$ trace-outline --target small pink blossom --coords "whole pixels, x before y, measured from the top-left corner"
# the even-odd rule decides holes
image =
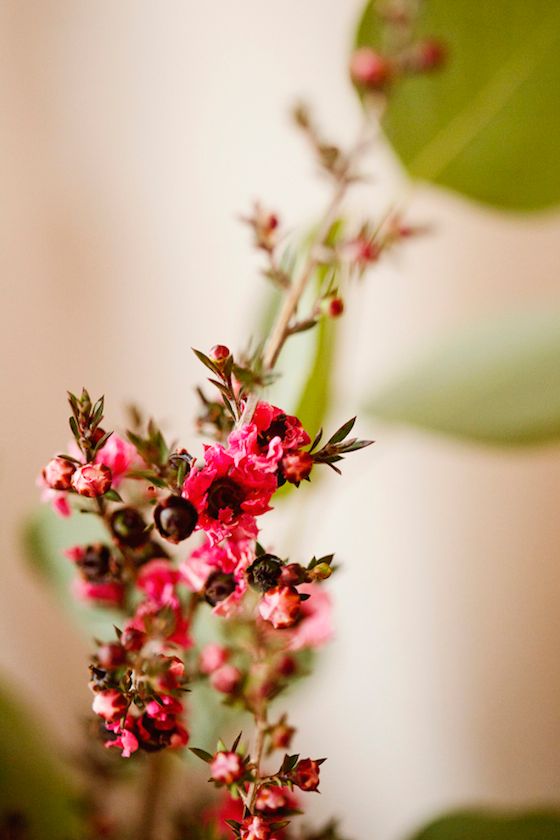
[[[52,508],[57,515],[63,518],[70,517],[72,510],[68,498],[68,494],[64,491],[58,491],[54,490],[47,485],[42,473],[37,478],[36,485],[41,488],[41,501],[44,503],[50,503]]]
[[[72,462],[60,457],[55,457],[47,463],[42,472],[44,480],[47,486],[54,490],[63,491],[69,490],[71,486],[71,480],[77,466]]]
[[[98,715],[108,722],[112,722],[121,718],[126,711],[128,706],[127,700],[121,692],[114,690],[108,690],[95,693],[92,705],[93,712]]]
[[[140,571],[137,578],[136,583],[139,589],[145,593],[151,601],[160,606],[167,604],[178,607],[179,601],[175,588],[179,578],[179,572],[170,565],[169,561],[162,559],[154,559],[143,566]]]
[[[112,478],[110,469],[103,464],[98,464],[88,463],[76,469],[72,477],[72,488],[79,494],[88,498],[94,498],[104,495],[111,487]]]
[[[117,737],[104,743],[106,748],[114,747],[122,750],[122,757],[129,758],[131,754],[137,751],[139,747],[139,743],[137,738],[131,730],[125,728],[117,730]]]
[[[250,816],[243,820],[240,831],[240,840],[272,840],[272,831],[268,822],[263,818],[259,816]]]
[[[210,674],[226,663],[229,657],[229,651],[224,647],[216,643],[209,643],[202,648],[200,655],[199,663],[200,671],[205,674]]]
[[[331,640],[333,634],[332,621],[332,600],[328,592],[321,586],[317,584],[306,584],[299,587],[299,592],[309,594],[310,598],[301,602],[300,613],[301,617],[299,621],[290,632],[289,646],[293,652],[308,648],[317,648]]]
[[[288,628],[295,624],[300,614],[300,607],[301,603],[299,594],[295,587],[289,586],[277,586],[265,593],[259,605],[259,612],[262,618],[271,623],[275,629],[283,629]]]
[[[210,677],[210,683],[215,690],[225,694],[231,694],[235,692],[241,682],[242,676],[238,668],[230,664],[224,664],[213,672]]]
[[[124,587],[121,583],[115,582],[105,582],[97,583],[88,581],[78,576],[73,582],[72,587],[74,595],[80,600],[93,602],[103,606],[113,606],[117,607],[121,605],[124,597]]]
[[[98,452],[95,458],[95,463],[105,465],[110,471],[113,479],[112,483],[114,487],[118,487],[127,472],[132,468],[136,466],[141,467],[142,463],[135,447],[127,441],[113,433],[104,445]]]
[[[313,458],[307,451],[291,452],[285,455],[282,460],[282,472],[287,481],[297,486],[304,480],[308,479],[314,464]]]
[[[223,751],[215,754],[210,765],[211,778],[216,782],[230,786],[241,779],[245,772],[244,762],[238,753],[229,751]]]
[[[169,643],[184,648],[192,646],[192,640],[189,634],[189,623],[183,615],[180,605],[166,604],[162,606],[158,603],[147,600],[142,602],[137,608],[134,617],[127,621],[123,629],[123,638],[126,639],[128,635],[135,631],[139,633],[143,642],[156,640],[163,643],[162,647]]]

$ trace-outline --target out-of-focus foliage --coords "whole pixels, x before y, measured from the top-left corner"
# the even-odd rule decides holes
[[[2,693],[0,699],[0,837],[24,837],[30,840],[44,840],[48,838],[63,838],[67,840],[85,836],[80,829],[81,820],[75,792],[65,774],[55,759],[57,750],[49,741],[43,728],[33,721],[21,705]],[[16,833],[19,828],[21,835]]]
[[[560,840],[560,815],[543,812],[536,812],[517,815],[500,815],[492,814],[460,813],[440,819],[418,833],[410,840]]]
[[[449,60],[440,73],[419,75],[396,85],[391,94],[384,119],[384,131],[412,177],[437,183],[494,206],[519,211],[537,210],[558,204],[560,196],[560,3],[547,0],[493,0],[489,2],[465,0],[424,0],[417,35],[439,38],[448,48]],[[367,3],[355,40],[359,46],[381,47],[380,20],[376,10],[377,0]]]
[[[105,540],[105,532],[97,517],[74,515],[68,518],[62,519],[53,513],[49,507],[43,507],[37,511],[25,525],[24,538],[28,561],[31,568],[41,576],[47,585],[53,589],[58,599],[82,628],[88,641],[92,636],[99,638],[111,637],[113,624],[122,625],[122,615],[115,610],[94,607],[80,602],[73,596],[71,588],[76,572],[73,562],[63,556],[64,550],[76,544],[84,544]]]
[[[408,423],[435,431],[488,443],[509,444],[534,444],[560,439],[560,312],[540,312],[521,313],[477,324],[456,332],[451,338],[375,396],[369,406],[375,415],[388,421]]]

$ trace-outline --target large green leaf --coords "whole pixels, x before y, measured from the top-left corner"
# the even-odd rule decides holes
[[[560,311],[523,313],[486,321],[459,331],[373,398],[369,406],[377,416],[390,421],[402,422],[449,434],[491,443],[510,444],[533,444],[560,438]]]
[[[560,815],[549,812],[535,812],[518,815],[508,815],[461,813],[442,818],[416,834],[412,840],[560,840]]]
[[[12,836],[6,829],[6,823],[11,819],[24,819],[27,831],[23,836],[31,840],[44,840],[48,838],[67,840],[85,836],[80,829],[80,821],[76,795],[65,772],[56,760],[57,748],[47,740],[43,724],[40,728],[14,699],[9,699],[1,693],[0,698],[0,836]],[[4,827],[6,834],[2,833]]]
[[[449,61],[441,72],[415,77],[396,87],[383,120],[386,134],[409,171],[414,177],[438,183],[495,206],[517,210],[535,210],[556,204],[560,199],[560,5],[554,0],[426,0],[418,34],[434,36],[443,40],[449,48]],[[368,3],[357,33],[357,45],[379,46],[380,36],[376,1]]]

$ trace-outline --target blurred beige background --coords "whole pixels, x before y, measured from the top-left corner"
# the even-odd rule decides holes
[[[43,461],[66,442],[66,388],[105,392],[112,419],[122,418],[119,407],[132,398],[155,411],[192,446],[193,386],[201,374],[188,348],[221,342],[238,346],[252,321],[262,289],[248,234],[235,220],[259,196],[291,224],[311,222],[325,197],[306,149],[287,121],[288,105],[301,94],[314,103],[323,126],[342,142],[352,137],[360,117],[344,69],[359,0],[241,0],[217,3],[86,0],[8,0],[0,4],[0,252],[2,287],[2,427],[0,461],[3,501],[0,669],[39,706],[64,748],[77,734],[77,716],[90,705],[84,677],[87,645],[23,566],[19,540],[21,519],[38,502],[34,479]],[[470,447],[403,430],[391,430],[363,418],[359,430],[377,439],[377,446],[349,462],[342,479],[329,476],[311,502],[306,519],[295,523],[289,510],[270,517],[278,536],[297,529],[301,552],[337,550],[345,569],[333,586],[337,601],[337,640],[323,659],[318,677],[295,701],[302,753],[328,755],[322,797],[312,801],[316,814],[339,813],[350,837],[395,840],[444,808],[475,802],[530,803],[557,798],[560,784],[560,524],[560,452],[556,449],[517,453]],[[410,218],[433,223],[434,235],[411,245],[371,275],[349,303],[333,424],[357,411],[368,391],[438,335],[478,315],[543,301],[558,304],[559,216],[520,219],[499,215],[438,192],[421,188],[410,195]],[[379,150],[372,162],[379,174],[377,183],[356,199],[360,207],[379,207],[407,188],[388,150]]]

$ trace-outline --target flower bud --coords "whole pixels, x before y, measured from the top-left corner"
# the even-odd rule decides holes
[[[155,508],[154,515],[155,525],[160,535],[170,542],[176,544],[188,538],[193,532],[198,520],[198,514],[193,504],[189,501],[179,496],[171,495]]]
[[[85,546],[81,552],[76,552],[76,564],[86,579],[92,582],[98,582],[106,578],[111,574],[112,568],[112,556],[109,548],[101,543],[96,543]]]
[[[99,646],[96,653],[96,658],[101,668],[110,670],[114,669],[123,664],[126,660],[126,653],[123,647],[117,643],[108,643]]]
[[[242,674],[235,666],[228,664],[224,664],[212,673],[210,679],[210,683],[215,690],[225,694],[233,694],[239,686],[242,679]]]
[[[342,298],[338,297],[328,298],[328,305],[327,312],[328,316],[332,318],[336,318],[340,317],[343,313],[344,309],[344,302]]]
[[[130,627],[123,630],[120,641],[125,650],[132,652],[137,652],[142,648],[146,640],[146,634],[140,630]]]
[[[126,712],[128,705],[127,699],[117,690],[112,689],[107,691],[101,691],[96,693],[92,704],[92,708],[94,712],[108,722],[112,722],[120,718]]]
[[[211,777],[215,782],[229,786],[238,781],[244,776],[245,772],[244,762],[238,753],[229,751],[223,751],[215,754],[210,765]]]
[[[123,507],[114,511],[111,517],[110,522],[111,531],[119,544],[135,548],[145,544],[149,538],[149,530],[147,530],[145,521],[139,511],[132,507]]]
[[[200,654],[199,667],[201,672],[205,674],[210,674],[223,665],[227,660],[229,656],[229,651],[224,647],[215,643],[209,643],[203,647]]]
[[[286,654],[279,661],[276,669],[279,674],[285,677],[289,677],[295,674],[297,670],[297,663],[294,657],[290,655]]]
[[[262,554],[246,569],[246,577],[249,584],[253,589],[263,593],[276,586],[282,572],[282,565],[279,557],[269,554]]]
[[[250,816],[243,820],[240,829],[240,840],[272,840],[272,830],[268,822],[260,816]]]
[[[228,346],[218,344],[213,346],[210,352],[211,358],[216,362],[223,362],[231,355]]]
[[[284,629],[293,626],[299,617],[300,613],[300,597],[298,592],[293,586],[278,586],[266,592],[260,603],[259,608],[259,612],[262,618],[270,622],[275,629]]]
[[[209,576],[206,582],[204,590],[204,598],[211,606],[215,606],[233,593],[236,587],[235,577],[231,574],[227,574],[219,571],[215,571]]]
[[[318,564],[309,572],[309,576],[314,580],[322,581],[328,579],[332,575],[333,571],[332,567],[327,563],[323,562]]]
[[[282,719],[271,728],[269,733],[270,741],[270,745],[273,749],[284,750],[288,750],[290,747],[292,739],[296,731],[294,727],[288,725],[284,719]]]
[[[307,792],[312,791],[317,791],[320,780],[320,773],[319,768],[320,762],[308,758],[299,761],[295,768],[289,776],[294,785]]]
[[[76,469],[76,465],[69,461],[60,457],[56,457],[49,461],[44,468],[42,472],[43,477],[47,485],[52,489],[61,491],[70,489],[72,477]]]
[[[308,580],[308,575],[306,570],[298,563],[290,563],[282,568],[282,570],[279,583],[284,586],[291,586],[293,587],[302,584]]]
[[[382,90],[390,80],[392,73],[392,69],[390,61],[385,57],[368,47],[363,47],[355,51],[351,57],[350,66],[350,73],[354,83],[368,89],[375,90]]]
[[[76,469],[72,476],[71,483],[74,490],[79,494],[88,498],[94,498],[102,496],[111,488],[112,478],[111,470],[102,463],[88,463]]]
[[[284,792],[281,788],[274,786],[265,786],[260,788],[255,803],[255,807],[257,811],[273,814],[278,811],[285,808],[289,804],[286,796]]]
[[[282,472],[287,481],[298,486],[302,480],[308,479],[314,464],[312,455],[305,451],[301,450],[295,452],[286,454],[282,460]]]

